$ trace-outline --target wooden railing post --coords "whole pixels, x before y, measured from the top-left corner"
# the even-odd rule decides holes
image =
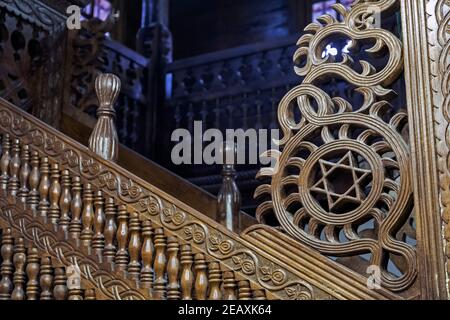
[[[95,84],[96,93],[99,101],[99,107],[97,111],[98,120],[89,140],[89,148],[95,153],[107,160],[117,162],[118,158],[118,146],[119,144],[118,137],[114,121],[116,114],[114,109],[114,105],[119,95],[121,87],[121,82],[119,78],[112,74],[100,74],[97,78]]]

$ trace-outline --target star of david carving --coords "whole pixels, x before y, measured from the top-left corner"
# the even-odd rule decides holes
[[[359,168],[354,156],[350,150],[346,155],[341,158],[337,163],[328,161],[321,159],[319,161],[322,177],[316,184],[311,187],[311,191],[312,191],[326,195],[330,211],[343,204],[349,202],[357,204],[361,204],[365,200],[366,196],[361,187],[365,179],[371,174],[370,170]],[[343,171],[347,171],[352,179],[350,185],[346,191],[342,193],[336,192],[334,184],[329,179],[332,174],[336,172],[336,170]]]

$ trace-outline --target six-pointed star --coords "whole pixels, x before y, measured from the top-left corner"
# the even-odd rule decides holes
[[[328,202],[329,210],[331,211],[343,201],[349,201],[353,203],[360,204],[365,199],[365,195],[361,188],[360,184],[365,178],[371,174],[370,170],[359,168],[352,152],[350,151],[336,163],[320,159],[319,162],[322,174],[322,178],[311,188],[311,191],[324,194],[326,195]],[[352,178],[353,182],[343,194],[339,194],[334,191],[333,184],[327,179],[336,169],[343,170],[348,170]]]

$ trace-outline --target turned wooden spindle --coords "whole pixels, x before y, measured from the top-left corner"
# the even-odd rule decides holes
[[[30,161],[30,150],[28,145],[24,145],[21,150],[21,166],[19,176],[20,184],[20,188],[18,192],[18,196],[20,200],[22,203],[26,203],[27,201],[29,191],[28,184],[29,177],[31,172]]]
[[[88,301],[92,301],[96,300],[96,295],[94,289],[86,289],[84,295],[85,299],[84,300]]]
[[[72,238],[76,239],[80,236],[82,228],[81,218],[82,204],[82,196],[81,198],[82,187],[80,177],[76,176],[72,178],[72,192],[71,211],[72,217],[69,226],[69,233]]]
[[[68,300],[84,300],[83,295],[83,291],[79,288],[69,288],[68,291]]]
[[[192,270],[193,258],[191,248],[192,247],[188,244],[182,246],[181,251],[181,255],[180,262],[182,267],[181,276],[181,281],[182,300],[192,300],[192,290],[194,282],[194,274]]]
[[[129,225],[130,237],[128,248],[129,253],[130,257],[130,261],[128,265],[128,272],[131,279],[138,280],[139,278],[141,267],[139,259],[140,257],[141,244],[140,233],[140,227],[139,216],[137,212],[132,212],[130,215]]]
[[[51,183],[49,191],[50,207],[48,212],[48,216],[50,223],[54,224],[58,224],[60,216],[59,202],[61,194],[60,175],[59,165],[56,163],[51,165],[50,178]]]
[[[39,280],[40,265],[40,261],[37,248],[30,248],[28,251],[26,272],[28,280],[26,287],[27,300],[37,300],[39,297],[39,283],[38,278]]]
[[[14,289],[11,295],[12,300],[25,300],[25,292],[24,288],[25,282],[25,275],[26,251],[23,238],[18,238],[15,245],[14,250],[14,255],[13,259],[15,270],[13,279]]]
[[[209,300],[221,300],[222,298],[222,293],[220,287],[220,285],[222,281],[222,274],[220,268],[220,264],[217,262],[211,262],[209,265],[209,281],[210,287]]]
[[[253,291],[253,300],[266,300],[266,295],[264,290],[258,289]]]
[[[94,194],[91,183],[87,183],[84,188],[83,197],[82,225],[82,231],[80,237],[81,241],[84,246],[90,246],[93,236],[94,209],[93,206]]]
[[[47,217],[50,203],[49,202],[48,197],[50,186],[50,179],[49,175],[50,171],[49,159],[46,157],[41,158],[40,175],[41,173],[39,188],[39,193],[40,201],[38,207],[38,212],[39,216],[43,217]]]
[[[39,154],[36,150],[31,153],[31,162],[30,160],[31,168],[31,172],[29,178],[30,191],[28,196],[28,200],[27,202],[34,211],[37,207],[39,203],[39,191],[38,191],[40,179],[40,163]]]
[[[252,290],[251,290],[249,281],[245,280],[243,280],[238,282],[238,292],[239,300],[251,300],[252,298]]]
[[[0,181],[0,188],[3,190],[7,190],[8,180],[9,182],[9,165],[11,158],[10,150],[11,148],[11,143],[9,134],[5,134],[3,135],[2,144],[2,156],[0,159],[0,168],[1,172]]]
[[[217,197],[217,221],[228,228],[230,230],[236,232],[240,232],[240,217],[241,195],[235,180],[236,172],[233,164],[230,160],[230,156],[234,153],[234,160],[236,157],[236,152],[237,148],[235,144],[228,141],[225,141],[223,148],[223,157],[224,163],[222,171],[222,184]]]
[[[55,269],[54,285],[53,294],[55,300],[66,300],[68,295],[67,280],[65,269],[61,267],[59,267]]]
[[[40,280],[40,284],[41,290],[40,299],[43,300],[52,300],[53,294],[52,296],[53,275],[53,270],[51,264],[51,259],[48,257],[42,257],[41,259]]]
[[[118,249],[115,258],[115,264],[118,270],[126,270],[128,264],[129,258],[127,246],[129,237],[129,232],[127,220],[128,220],[128,216],[127,207],[123,205],[120,205],[118,211],[118,225],[116,237],[117,239]]]
[[[153,287],[154,291],[154,297],[159,300],[164,300],[166,297],[166,283],[165,272],[167,259],[166,258],[166,240],[163,229],[159,228],[155,230],[155,236],[154,240],[155,246],[155,256],[154,267],[155,279]]]
[[[143,238],[142,243],[141,256],[142,264],[141,275],[140,280],[142,287],[152,289],[153,279],[154,274],[152,266],[153,262],[154,247],[152,239],[153,231],[151,222],[147,220],[142,222],[142,236]]]
[[[10,172],[7,189],[9,193],[13,196],[16,196],[19,190],[20,186],[19,176],[21,160],[20,162],[20,143],[18,139],[14,139],[13,142],[11,152],[11,157],[9,165],[9,172]]]
[[[225,292],[224,295],[224,300],[237,300],[236,289],[237,286],[235,278],[234,272],[230,271],[226,271],[223,275],[223,287]]]
[[[70,174],[68,170],[63,170],[61,177],[61,196],[59,201],[59,205],[61,214],[59,221],[59,225],[60,225],[63,231],[68,231],[69,226],[70,222],[70,215],[69,215],[72,198],[71,191],[71,187]]]
[[[180,300],[180,285],[178,280],[179,278],[180,262],[178,258],[179,244],[177,237],[169,237],[167,243],[167,255],[168,253],[167,270],[168,281],[167,298],[169,300]]]
[[[119,95],[121,87],[121,83],[119,78],[112,74],[101,74],[96,78],[95,87],[99,103],[99,107],[97,110],[97,115],[98,119],[89,140],[89,148],[104,159],[116,162],[118,158],[118,146],[119,144],[118,137],[114,122],[115,114],[114,105]]]
[[[105,225],[105,220],[104,205],[103,194],[101,191],[97,191],[94,201],[95,214],[94,219],[94,234],[92,243],[92,247],[95,252],[99,255],[101,255],[105,245],[105,237],[103,233]]]
[[[83,292],[81,288],[81,278],[76,273],[76,269],[72,266],[68,267],[66,267],[66,275],[67,281],[68,295],[68,300],[84,300]]]
[[[116,247],[114,241],[117,232],[116,219],[116,209],[115,204],[113,198],[108,198],[105,205],[105,218],[106,220],[104,229],[105,245],[103,255],[106,260],[110,262],[114,261],[115,256],[116,252]]]
[[[196,275],[195,284],[194,289],[195,287],[195,296],[196,300],[206,300],[207,296],[208,287],[207,268],[207,266],[204,254],[200,253],[199,253],[195,255],[195,267]]]
[[[0,282],[0,300],[9,300],[12,289],[12,284],[13,266],[13,262],[12,262],[14,250],[13,244],[14,242],[12,236],[12,230],[8,227],[4,232],[2,236],[2,245],[1,249],[2,263],[0,271],[2,278]]]

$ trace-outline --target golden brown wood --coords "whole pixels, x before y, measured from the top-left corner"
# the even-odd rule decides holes
[[[51,259],[48,257],[42,257],[41,259],[40,276],[40,286],[41,290],[40,299],[43,300],[52,300],[53,298],[52,292],[53,280],[53,269],[51,265]]]
[[[153,270],[153,263],[154,247],[152,239],[153,232],[152,223],[147,220],[142,222],[142,239],[143,237],[142,244],[141,253],[142,265],[140,281],[143,287],[146,288],[152,289],[154,273]]]
[[[254,290],[253,293],[253,300],[266,300],[266,296],[264,290]]]
[[[18,139],[14,139],[12,146],[11,153],[11,159],[9,165],[9,177],[8,184],[7,188],[9,193],[13,196],[16,196],[18,191],[20,187],[19,175],[20,167],[20,143]]]
[[[108,198],[105,205],[105,219],[106,219],[104,231],[105,243],[105,247],[103,253],[106,260],[110,262],[114,260],[116,251],[116,247],[114,241],[117,232],[116,219],[116,207],[113,198]]]
[[[167,273],[168,279],[167,300],[180,300],[180,289],[179,278],[180,262],[178,258],[179,245],[177,237],[169,237],[167,241],[167,253],[168,257],[167,266]]]
[[[243,280],[238,282],[238,294],[239,300],[251,300],[252,294],[252,293],[249,282],[247,280]]]
[[[51,183],[49,191],[50,207],[49,206],[48,217],[50,222],[56,225],[58,224],[60,216],[59,199],[60,201],[61,193],[60,174],[59,165],[55,163],[51,165],[51,172],[50,170],[51,175],[50,177]]]
[[[3,231],[2,238],[2,242],[1,253],[2,257],[1,272],[2,277],[0,283],[0,300],[9,300],[12,289],[12,283],[11,279],[13,274],[13,262],[12,262],[14,250],[13,244],[14,242],[12,236],[12,229],[8,228]]]
[[[116,237],[117,239],[118,249],[116,253],[115,260],[115,264],[118,270],[126,270],[129,260],[129,255],[127,247],[128,243],[129,235],[129,230],[127,221],[128,219],[128,214],[126,206],[120,205],[118,211],[118,225]]]
[[[61,178],[61,196],[59,201],[59,205],[61,212],[61,216],[59,220],[59,224],[64,232],[68,231],[71,218],[69,213],[72,200],[70,174],[68,170],[63,170]]]
[[[89,289],[85,290],[85,299],[83,299],[87,301],[92,300],[90,301],[96,300],[95,290],[93,289]]]
[[[137,212],[132,212],[130,215],[129,225],[130,237],[128,248],[129,253],[130,257],[130,261],[128,265],[128,273],[131,279],[138,280],[139,278],[141,268],[140,259],[141,242],[140,231],[140,227],[139,216]]]
[[[237,300],[236,289],[237,285],[236,284],[234,272],[230,271],[227,271],[223,273],[223,287],[225,292],[224,295],[224,300]]]
[[[165,275],[167,259],[166,256],[166,239],[164,235],[164,230],[160,228],[155,230],[154,247],[155,245],[155,257],[154,266],[155,280],[153,285],[154,293],[154,298],[162,300],[166,298],[166,280]]]
[[[81,233],[82,227],[81,219],[82,205],[82,200],[81,193],[82,189],[80,177],[76,176],[72,178],[72,194],[71,211],[72,217],[69,226],[69,233],[72,238],[78,239]]]
[[[40,261],[37,248],[30,248],[28,251],[26,272],[28,280],[26,287],[26,292],[27,300],[38,300],[39,296],[39,282],[38,280],[40,268]]]
[[[39,154],[36,150],[31,153],[31,162],[30,160],[31,168],[31,172],[29,178],[30,191],[28,196],[28,200],[27,202],[31,207],[33,210],[36,209],[39,203],[39,191],[38,191],[40,179],[40,169],[39,171],[40,165]]]
[[[110,160],[116,162],[118,158],[118,147],[119,143],[114,121],[115,116],[114,105],[120,92],[121,84],[120,80],[117,76],[110,74],[101,74],[96,78],[95,87],[99,103],[99,107],[97,111],[98,120],[89,141],[89,146],[91,150],[106,160]]]
[[[208,287],[207,268],[206,262],[204,254],[200,253],[199,253],[195,255],[195,268],[196,276],[194,288],[195,288],[195,296],[196,300],[206,300],[207,296]]]
[[[194,283],[194,274],[192,270],[193,262],[194,262],[190,244],[182,245],[181,252],[181,263],[182,269],[181,276],[181,280],[182,300],[192,300],[192,290]]]
[[[105,226],[105,215],[103,207],[104,207],[103,194],[101,191],[97,191],[94,201],[95,212],[94,223],[94,234],[92,243],[92,247],[95,252],[99,255],[101,255],[103,251],[105,244],[105,237],[103,233]]]
[[[0,159],[0,168],[1,172],[0,181],[0,188],[4,190],[8,189],[7,188],[9,177],[8,170],[9,172],[9,165],[11,158],[10,150],[11,148],[10,135],[8,134],[4,134],[2,138],[2,156]]]
[[[13,279],[14,289],[11,295],[12,300],[25,300],[25,292],[24,288],[25,282],[25,278],[26,250],[24,244],[24,238],[18,238],[15,245],[14,250],[14,254],[13,261],[15,269],[14,275]]]
[[[83,199],[82,224],[82,231],[80,236],[81,242],[82,240],[83,245],[87,247],[91,245],[92,240],[94,232],[93,233],[94,215],[94,210],[93,205],[94,195],[91,183],[87,183],[84,187],[83,194]]]
[[[39,195],[40,199],[38,207],[38,212],[39,216],[43,217],[47,217],[48,212],[49,208],[49,202],[48,197],[50,186],[50,180],[49,176],[50,170],[49,160],[48,157],[44,157],[41,159],[40,174]]]
[[[222,298],[222,294],[221,290],[220,285],[222,281],[222,274],[220,268],[220,264],[216,262],[211,262],[209,265],[209,286],[210,284],[209,296],[208,300],[221,300]]]
[[[55,298],[55,300],[66,300],[68,296],[67,279],[65,270],[61,267],[59,267],[55,269],[55,273],[54,284],[53,295]]]
[[[27,202],[29,190],[28,185],[29,177],[31,172],[30,161],[30,150],[28,145],[23,145],[21,151],[21,155],[20,159],[21,165],[19,177],[20,183],[20,188],[18,194],[19,199],[22,203],[26,203]]]

